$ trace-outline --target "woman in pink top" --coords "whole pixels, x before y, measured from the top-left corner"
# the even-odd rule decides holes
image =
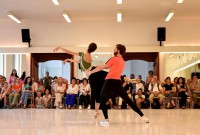
[[[9,84],[13,84],[14,82],[14,78],[18,78],[18,77],[16,69],[13,69],[11,74],[9,78]]]

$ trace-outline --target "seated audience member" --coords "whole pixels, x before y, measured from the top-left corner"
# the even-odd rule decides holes
[[[140,87],[137,91],[137,94],[135,96],[136,103],[139,108],[146,108],[145,105],[145,95],[142,94],[142,90]]]
[[[186,107],[186,103],[188,95],[187,92],[187,88],[185,83],[185,79],[181,77],[179,77],[178,80],[177,87],[178,97],[180,97],[179,106],[180,108],[185,109]]]
[[[72,109],[74,105],[75,99],[78,95],[79,86],[76,84],[76,78],[73,77],[71,80],[71,84],[68,85],[68,88],[66,92],[66,105],[68,109]]]
[[[151,69],[148,73],[148,76],[146,78],[146,82],[147,84],[147,79],[150,78],[152,80],[154,73]]]
[[[165,98],[166,96],[168,100],[167,107],[165,108],[169,109],[171,104],[172,104],[173,109],[175,106],[174,99],[173,101],[173,96],[175,91],[174,86],[171,82],[171,78],[170,77],[166,77],[165,82],[166,82],[163,87],[163,90],[165,94]]]
[[[4,75],[3,78],[2,83],[4,84],[6,81],[6,77]]]
[[[142,82],[141,84],[141,79],[139,78],[137,79],[136,80],[137,84],[136,82],[136,93],[137,95],[137,90],[140,89],[142,89],[142,92],[144,92],[144,86]]]
[[[49,93],[49,89],[46,89],[45,91],[45,95],[43,95],[44,107],[46,108],[50,108],[51,106],[51,95]]]
[[[178,81],[178,77],[175,77],[173,83],[175,90],[175,94],[173,95],[177,97],[178,95],[177,85]]]
[[[90,89],[91,91],[90,84],[89,85],[88,80],[85,78],[83,78],[83,83],[81,87],[80,88],[80,96],[79,109],[83,109],[82,108],[84,102],[84,106],[89,108],[87,109],[90,109]]]
[[[161,103],[162,105],[163,99],[163,94],[162,87],[158,80],[157,76],[153,76],[153,80],[151,84],[149,84],[149,88],[148,88],[150,92],[151,93],[149,98],[150,102],[151,103],[153,108],[160,108]],[[158,103],[156,99],[156,102],[154,102],[154,98],[157,97],[159,101]]]
[[[44,86],[43,81],[44,80],[40,79],[38,84],[37,85],[35,83],[35,87],[36,86],[38,87],[35,89],[36,94],[38,92],[41,92],[42,96],[44,93]]]
[[[10,92],[10,88],[7,82],[5,82],[0,94],[0,101],[4,100],[4,107],[2,108],[6,109],[7,107],[7,103],[6,105],[7,101],[7,94],[8,96]]]
[[[52,96],[55,96],[55,86],[57,85],[58,81],[58,79],[56,75],[53,79],[53,82],[51,86],[51,90]]]
[[[200,82],[198,82],[198,80],[197,76],[193,76],[193,79],[191,83],[190,84],[190,89],[192,93],[192,99],[194,103],[194,108],[197,109],[195,108],[200,108],[200,99],[197,98],[200,97]]]
[[[144,85],[145,85],[145,81],[142,80],[142,75],[138,75],[138,79],[139,78],[141,83]]]
[[[43,99],[41,95],[41,92],[37,92],[37,97],[35,98],[35,102],[36,108],[40,109],[44,108],[44,103]]]
[[[22,88],[22,84],[20,82],[20,78],[18,78],[20,77],[16,78],[16,83],[12,86],[11,91],[11,93],[9,95],[9,106],[10,104],[9,108],[11,109],[16,105],[17,105],[20,95]]]
[[[62,109],[63,108],[62,105],[62,99],[64,95],[64,92],[66,88],[65,89],[65,84],[63,84],[63,80],[60,76],[58,79],[58,82],[55,86],[55,102],[56,108],[58,108]]]
[[[9,78],[9,84],[14,84],[15,79],[18,77],[16,69],[13,69],[11,74]]]
[[[28,97],[34,97],[34,86],[33,86],[31,77],[27,77],[25,80],[25,81],[22,87],[22,94],[20,98],[20,101],[18,105],[21,105],[23,102],[24,106],[24,109],[26,109],[27,105]]]
[[[26,72],[24,71],[21,76],[20,79],[20,83],[22,83],[23,84],[25,80],[26,76]]]
[[[2,89],[4,84],[3,83],[3,77],[4,76],[0,75],[0,93]]]
[[[133,101],[136,93],[136,82],[132,82],[130,81],[131,88],[131,92],[133,99]],[[133,74],[131,74],[130,77],[131,80],[135,80],[135,75]]]
[[[31,78],[33,83],[34,91],[35,92],[37,93],[38,87],[38,82],[35,81],[35,77],[33,75]]]

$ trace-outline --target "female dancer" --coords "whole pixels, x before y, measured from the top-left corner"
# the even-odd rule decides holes
[[[58,47],[54,49],[54,52],[58,51],[60,49],[65,52],[74,56],[80,56],[80,60],[78,61],[74,59],[65,59],[64,61],[64,65],[67,62],[79,62],[80,64],[81,69],[86,72],[87,72],[94,69],[96,67],[92,67],[91,62],[92,64],[92,60],[91,53],[93,52],[97,49],[97,45],[94,43],[90,43],[87,50],[84,54],[84,52],[75,52],[68,50],[64,48]],[[97,72],[89,77],[89,81],[91,88],[91,102],[92,104],[92,100],[96,100],[95,108],[95,112],[94,116],[97,123],[97,119],[99,115],[99,111],[98,113],[100,102],[100,95],[101,91],[104,81],[105,78],[107,74],[108,73],[102,70],[98,72]]]

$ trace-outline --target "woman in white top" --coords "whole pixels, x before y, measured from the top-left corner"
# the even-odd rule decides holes
[[[89,85],[88,80],[85,78],[83,78],[83,83],[80,87],[80,96],[79,109],[83,109],[82,108],[84,102],[84,107],[88,107],[89,110],[90,108],[90,89],[91,91],[90,84]]]
[[[58,82],[55,86],[55,102],[56,108],[60,108],[61,110],[62,106],[62,98],[64,94],[65,88],[65,84],[63,84],[63,80],[60,76],[58,79]]]
[[[75,99],[77,97],[78,93],[79,87],[76,83],[76,78],[73,77],[71,80],[71,84],[68,85],[68,88],[66,94],[66,106],[69,108],[67,109],[71,109],[74,105]]]

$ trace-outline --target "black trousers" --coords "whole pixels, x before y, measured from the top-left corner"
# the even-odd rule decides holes
[[[101,99],[100,104],[101,107],[104,115],[105,119],[108,119],[108,110],[106,106],[106,103],[109,99],[113,92],[114,94],[115,92],[119,95],[130,107],[142,117],[144,115],[134,102],[128,97],[128,95],[123,87],[122,88],[121,80],[110,79],[106,79],[108,80],[105,80],[102,90],[100,98]]]
[[[98,103],[100,103],[100,96],[101,92],[104,82],[104,81],[106,77],[108,72],[104,71],[101,71],[94,73],[89,76],[89,81],[91,89],[91,109],[94,109],[95,107],[95,101]],[[93,70],[95,67],[92,68],[92,69]]]
[[[184,107],[182,106],[186,107],[186,101],[188,96],[185,94],[185,91],[182,91],[178,93],[178,97],[181,97],[179,104],[180,107]]]
[[[80,94],[80,98],[79,105],[83,105],[84,104],[86,108],[90,103],[90,95],[85,95],[87,96],[81,95]]]

